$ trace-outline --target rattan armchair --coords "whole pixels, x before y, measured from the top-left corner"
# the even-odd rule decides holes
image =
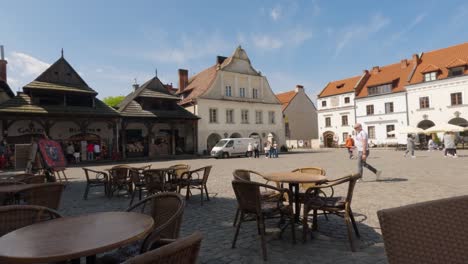
[[[19,198],[19,204],[23,203],[29,205],[35,205],[47,207],[56,210],[59,208],[60,203],[63,190],[65,185],[61,183],[43,183],[45,184],[36,185],[22,191],[18,194]]]
[[[183,238],[178,239],[166,245],[137,256],[128,260],[123,264],[193,264],[197,263],[198,254],[201,246],[202,236],[200,232],[195,232],[193,234]]]
[[[201,205],[203,205],[204,195],[205,194],[208,201],[210,200],[207,188],[207,183],[212,167],[213,166],[207,166],[189,171],[183,173],[180,180],[179,185],[179,194],[181,191],[181,189],[186,188],[186,199],[188,200],[191,193],[191,189],[196,189],[200,190],[201,194]]]
[[[308,227],[308,220],[309,212],[313,210],[313,219],[312,230],[317,230],[317,211],[320,210],[329,213],[335,214],[344,218],[347,228],[349,241],[353,252],[356,251],[352,235],[352,228],[354,228],[355,234],[359,239],[360,235],[351,208],[351,204],[355,185],[360,176],[359,174],[352,174],[352,175],[329,181],[325,184],[308,188],[306,192],[304,205],[303,218],[303,241],[305,242],[307,238]],[[321,196],[321,190],[346,183],[348,183],[348,189],[346,197],[327,197]]]
[[[110,196],[109,177],[107,173],[106,172],[94,170],[86,168],[82,168],[85,173],[86,178],[87,182],[86,188],[83,197],[86,200],[88,196],[89,189],[93,187],[104,187],[104,192],[105,196]]]
[[[13,204],[15,201],[14,197],[12,197],[6,193],[0,193],[0,206],[4,205]],[[10,185],[25,184],[25,183],[17,181],[8,180],[6,181],[0,181],[0,186]]]
[[[245,181],[250,182],[252,181],[252,176],[256,176],[258,178],[262,178],[262,177],[261,173],[251,170],[239,169],[237,169],[233,171],[233,176],[235,180]],[[274,190],[264,188],[260,193],[262,201],[266,201],[271,200],[275,201],[281,198],[280,193]],[[238,219],[240,211],[239,208],[236,210],[236,214],[233,222],[233,226],[236,226]],[[277,188],[279,188],[279,184],[277,182]]]
[[[293,170],[292,172],[308,173],[313,174],[321,175],[325,176],[326,174],[326,173],[325,169],[318,167],[305,167],[301,168],[298,168]],[[316,186],[316,184],[314,183],[302,183],[301,185],[300,183],[300,188],[304,191],[306,191],[308,188]]]
[[[190,170],[190,166],[186,164],[177,164],[169,167],[172,171],[170,172],[172,173],[171,182],[179,187],[179,183],[181,178],[184,173],[189,171]]]
[[[467,221],[468,196],[455,197],[431,201],[408,205],[396,208],[381,210],[377,212],[383,237],[387,257],[390,264],[398,264],[421,263],[429,264],[448,263],[468,263],[468,232]]]
[[[125,165],[118,165],[120,166],[115,166],[110,169],[109,170],[109,177],[110,177],[109,181],[110,185],[109,196],[112,197],[115,192],[119,192],[122,190],[126,189],[128,193],[132,193],[132,185],[131,181],[129,177],[129,173],[133,168],[129,166]]]
[[[21,179],[20,182],[22,182],[26,184],[32,184],[45,183],[46,181],[46,176],[44,175],[34,175],[36,176],[32,176]]]
[[[133,190],[130,202],[130,206],[132,206],[136,194],[138,191],[139,199],[140,200],[141,200],[143,191],[145,188],[145,183],[142,175],[144,175],[144,170],[140,171],[140,169],[130,169],[129,174],[130,180],[133,185]],[[149,168],[147,165],[148,169],[149,169],[151,165],[149,165]]]
[[[147,190],[148,194],[153,194],[161,192],[172,191],[176,191],[178,186],[174,184],[169,181],[168,180],[168,170],[166,169],[148,169],[150,170],[146,170],[142,173],[144,174],[144,179],[145,187]]]
[[[59,213],[52,209],[40,206],[30,205],[11,205],[7,206],[0,206],[0,237],[10,232],[15,230],[38,222],[45,221],[61,217]]]
[[[232,184],[236,197],[238,203],[238,207],[240,211],[240,216],[231,248],[235,248],[236,243],[240,228],[242,223],[249,220],[245,216],[253,216],[257,223],[258,231],[260,235],[262,248],[263,259],[267,260],[266,244],[265,237],[265,219],[274,218],[280,218],[282,221],[285,216],[289,218],[289,224],[291,227],[293,242],[295,244],[295,235],[294,214],[291,205],[285,205],[282,201],[285,194],[292,200],[292,192],[288,189],[280,189],[269,185],[253,182],[236,180],[232,180]],[[263,201],[261,197],[260,188],[265,188],[277,191],[280,195],[278,201]],[[281,229],[281,233],[285,230]]]

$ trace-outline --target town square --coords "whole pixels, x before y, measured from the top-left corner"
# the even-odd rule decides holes
[[[69,263],[107,264],[284,263],[436,263],[468,263],[468,194],[468,149],[468,29],[463,26],[468,14],[468,5],[464,1],[450,0],[444,5],[433,1],[361,3],[313,0],[255,1],[116,1],[112,3],[85,0],[81,2],[17,0],[0,4],[0,51],[0,264]]]

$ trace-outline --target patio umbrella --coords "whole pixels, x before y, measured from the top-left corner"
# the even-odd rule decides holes
[[[393,135],[397,133],[402,134],[422,134],[426,132],[423,129],[415,127],[409,126],[405,126],[407,127],[403,127],[399,128],[396,130],[391,131],[387,133],[389,135]]]
[[[427,129],[424,131],[426,134],[442,132],[463,132],[464,130],[464,128],[460,126],[459,126],[446,123],[444,124],[442,124],[436,125]]]

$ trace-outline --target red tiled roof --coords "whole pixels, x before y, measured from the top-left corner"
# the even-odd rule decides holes
[[[184,99],[180,101],[181,105],[185,104],[200,96],[208,90],[211,86],[216,77],[217,72],[216,65],[214,65],[206,69],[195,75],[189,79],[189,83],[183,91],[178,94],[184,94]]]
[[[372,69],[369,73],[369,77],[367,81],[363,87],[357,93],[356,97],[364,97],[368,96],[368,88],[371,87],[391,83],[393,84],[392,93],[405,91],[405,86],[407,82],[408,77],[414,67],[414,61],[408,59],[405,63],[406,67],[402,67],[402,62],[397,63],[384,66],[377,69]]]
[[[461,44],[445,48],[424,53],[421,57],[421,63],[418,65],[414,74],[410,81],[410,84],[420,83],[424,81],[424,70],[428,65],[432,64],[440,68],[440,71],[437,77],[438,80],[447,78],[449,73],[449,68],[454,67],[466,65],[466,63],[463,63],[468,61],[468,43],[463,43]],[[468,74],[468,70],[465,68],[464,74]]]
[[[354,88],[361,78],[360,74],[359,76],[355,76],[350,78],[329,82],[326,87],[322,90],[318,96],[319,97],[324,97],[339,94],[353,92]]]
[[[291,91],[278,94],[276,94],[276,96],[282,105],[282,111],[284,111],[292,100],[296,95],[297,94],[295,90]]]
[[[428,66],[422,70],[421,69],[421,73],[427,73],[436,71],[440,71],[440,68],[432,64],[428,64],[430,65],[426,65]]]

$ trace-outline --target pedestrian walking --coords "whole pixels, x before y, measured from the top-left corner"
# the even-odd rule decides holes
[[[259,158],[259,151],[260,153],[259,149],[259,145],[258,142],[255,142],[253,146],[254,150],[254,158]]]
[[[101,145],[100,147],[99,143],[95,143],[97,144],[94,144],[94,155],[96,160],[99,160],[101,155]]]
[[[247,157],[251,158],[252,156],[253,151],[253,147],[252,143],[248,143],[247,150]]]
[[[349,159],[353,159],[354,158],[353,154],[354,144],[354,138],[353,140],[352,135],[349,135],[347,139],[346,138],[345,147],[347,148],[349,156]]]
[[[264,148],[265,154],[265,158],[269,158],[270,156],[270,152],[271,146],[269,141],[267,142],[265,142],[265,146]]]
[[[455,136],[451,133],[453,132],[446,132],[443,137],[444,149],[444,157],[451,156],[455,158],[457,157],[456,152]]]
[[[69,142],[66,148],[67,160],[70,164],[74,159],[74,157],[75,149],[72,143],[70,142]]]
[[[354,127],[356,134],[355,139],[356,137],[355,143],[358,153],[358,172],[360,175],[361,180],[363,176],[363,167],[365,167],[371,171],[376,175],[376,180],[380,180],[380,177],[382,173],[382,171],[378,170],[369,164],[367,163],[367,159],[370,153],[369,149],[368,140],[368,136],[366,132],[362,129],[362,125],[360,123],[356,123]]]
[[[87,160],[91,161],[92,160],[94,159],[94,145],[91,141],[89,144],[88,142],[87,149]]]
[[[272,153],[274,158],[278,158],[278,146],[276,142],[274,142],[273,147],[273,151]]]
[[[411,153],[411,157],[414,158],[415,158],[414,152],[415,144],[413,136],[410,134],[408,134],[407,139],[407,148],[405,152],[404,157],[406,157],[408,153],[412,152]]]

